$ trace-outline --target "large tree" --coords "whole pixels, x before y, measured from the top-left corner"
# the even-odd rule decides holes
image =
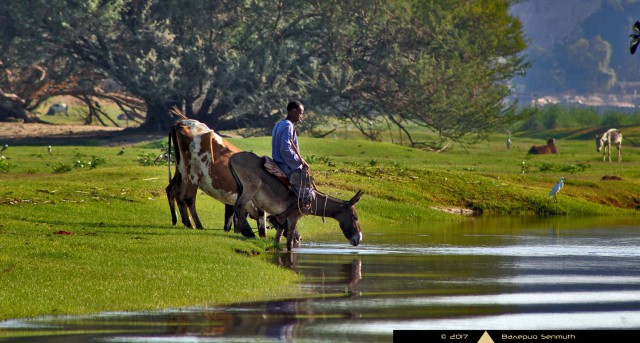
[[[316,116],[331,116],[351,122],[370,138],[376,138],[376,128],[382,123],[397,126],[404,131],[413,144],[441,145],[445,140],[479,135],[512,119],[513,107],[504,104],[504,98],[509,95],[508,80],[527,65],[517,56],[524,47],[519,21],[507,14],[511,0],[452,1],[420,0],[367,0],[302,2],[298,1],[222,0],[134,0],[39,1],[44,12],[56,10],[53,20],[34,21],[23,34],[30,34],[50,45],[61,47],[69,60],[89,66],[114,79],[147,104],[147,115],[143,128],[165,131],[172,122],[170,110],[174,105],[181,108],[189,115],[220,129],[227,125],[268,127],[283,116],[283,108],[288,100],[300,98]],[[438,132],[440,139],[434,142],[414,142],[407,128],[413,124]]]
[[[298,52],[302,47],[291,40],[302,36],[300,32],[306,14],[290,4],[267,1],[208,1],[204,0],[172,1],[139,0],[88,3],[83,9],[84,14],[74,19],[78,22],[66,44],[76,59],[95,66],[120,82],[131,93],[143,99],[147,104],[147,118],[142,127],[155,130],[165,130],[171,124],[170,109],[175,106],[184,109],[188,116],[194,117],[214,126],[222,125],[225,121],[234,121],[236,126],[256,122],[254,117],[266,117],[282,108],[283,100],[298,93],[289,76],[301,67]],[[105,13],[119,13],[113,20],[105,20]]]
[[[511,92],[508,83],[513,76],[529,66],[518,54],[526,47],[519,21],[507,14],[511,1],[389,1],[376,2],[354,1],[339,5],[332,13],[333,22],[326,26],[333,43],[327,45],[335,59],[320,71],[317,79],[323,84],[316,89],[322,102],[332,106],[331,113],[351,121],[372,139],[376,134],[376,122],[385,120],[402,129],[414,145],[424,144],[438,148],[447,140],[458,140],[469,136],[477,138],[496,127],[515,120],[515,106],[506,104],[504,100]],[[406,127],[416,125],[431,129],[439,134],[440,139],[432,142],[415,142]],[[339,25],[346,22],[350,25]]]
[[[102,86],[107,74],[102,70],[91,63],[77,59],[71,55],[67,44],[75,31],[72,18],[83,18],[85,7],[62,1],[41,2],[3,1],[0,5],[0,78],[0,120],[20,119],[26,121],[42,121],[33,112],[44,101],[52,97],[64,95],[75,97],[85,102],[89,110],[86,118],[88,123],[97,120],[104,122],[100,114],[105,118],[110,119],[96,104],[96,98],[108,100],[117,104],[123,111],[135,113],[141,109],[140,101],[125,92],[105,91]],[[108,9],[101,14],[101,20],[107,21],[114,16]]]

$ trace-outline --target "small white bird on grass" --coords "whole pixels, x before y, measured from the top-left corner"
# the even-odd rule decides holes
[[[564,184],[563,179],[564,181],[564,177],[561,177],[559,181],[554,186],[550,192],[549,195],[549,197],[554,197],[554,200],[558,201],[557,200],[556,196],[559,191],[563,188]]]
[[[51,154],[52,152],[52,146],[50,145],[48,145],[48,153]]]

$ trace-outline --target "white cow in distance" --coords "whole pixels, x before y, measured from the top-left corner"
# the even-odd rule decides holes
[[[63,113],[68,116],[68,105],[64,103],[60,102],[59,103],[55,103],[50,106],[48,110],[47,115],[54,115],[58,113]]]

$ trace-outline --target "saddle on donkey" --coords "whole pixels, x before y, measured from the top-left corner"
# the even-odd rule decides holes
[[[263,165],[266,171],[278,179],[283,185],[291,190],[295,193],[297,192],[293,187],[290,180],[287,176],[277,164],[271,157],[264,155],[266,156],[262,156],[263,160]],[[313,177],[308,173],[307,169],[304,176],[304,183],[311,185],[314,191],[317,191],[314,181]]]

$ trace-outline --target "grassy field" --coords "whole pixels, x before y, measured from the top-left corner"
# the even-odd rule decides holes
[[[12,146],[2,153],[13,167],[9,172],[0,174],[0,319],[27,317],[49,314],[75,314],[108,311],[156,309],[185,306],[219,304],[271,298],[291,297],[299,292],[293,286],[299,278],[294,272],[272,265],[264,252],[273,249],[273,243],[258,239],[250,240],[222,231],[223,205],[204,195],[198,198],[201,219],[208,230],[188,230],[181,226],[172,227],[164,188],[167,183],[167,166],[143,166],[147,153],[156,156],[157,148],[127,148],[124,154],[118,155],[120,148],[73,147],[53,147],[51,155],[45,147]]]
[[[218,304],[295,296],[301,293],[295,286],[299,278],[294,272],[270,263],[273,230],[269,230],[269,240],[249,239],[222,230],[223,205],[204,195],[198,197],[197,207],[206,230],[200,231],[171,226],[164,188],[167,184],[167,166],[153,164],[163,142],[157,141],[129,147],[120,155],[121,147],[53,146],[51,155],[45,146],[12,146],[2,153],[5,157],[0,166],[0,320],[51,314],[72,314]],[[467,209],[487,215],[639,216],[640,203],[640,148],[627,144],[623,148],[622,163],[603,163],[589,132],[553,132],[559,151],[557,155],[527,155],[530,145],[546,143],[541,137],[512,135],[513,146],[509,151],[505,145],[506,135],[497,135],[472,146],[454,145],[441,154],[387,143],[350,139],[300,137],[301,146],[320,190],[339,198],[348,199],[361,188],[365,193],[357,208],[365,236],[379,227],[409,222],[460,221],[462,216],[446,212]],[[319,218],[309,217],[301,219],[300,228],[304,241],[329,232],[342,235],[335,221],[330,220],[324,225]],[[229,139],[240,148],[261,154],[270,154],[270,137]],[[565,186],[555,200],[546,196],[560,177],[565,177]]]

